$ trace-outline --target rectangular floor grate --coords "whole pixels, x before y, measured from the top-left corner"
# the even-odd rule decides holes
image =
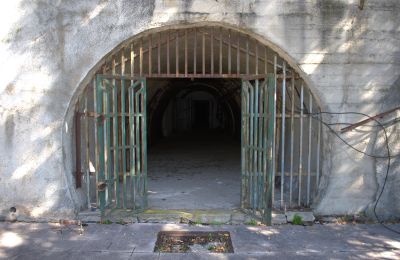
[[[234,253],[230,233],[226,231],[215,231],[211,232],[203,231],[160,231],[158,234],[157,239],[154,250],[154,252],[169,253],[180,253],[199,252],[222,253]]]

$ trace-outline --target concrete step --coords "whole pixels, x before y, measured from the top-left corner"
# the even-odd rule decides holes
[[[127,210],[114,210],[108,213],[103,220],[109,223],[171,223],[203,224],[210,225],[217,225],[230,224],[235,225],[239,224],[252,225],[260,225],[261,223],[260,218],[249,214],[239,209],[217,209],[195,210],[187,210],[183,209],[171,210],[149,209],[136,215],[133,211]],[[97,209],[96,211],[85,211],[78,214],[77,219],[78,219],[84,222],[101,222],[100,213]],[[273,212],[272,217],[272,224],[275,225],[287,224],[287,214],[277,212]],[[295,215],[292,211],[290,216]],[[304,212],[299,212],[300,214]]]

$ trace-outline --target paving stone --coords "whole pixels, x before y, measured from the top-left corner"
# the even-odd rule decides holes
[[[288,222],[285,214],[282,214],[272,213],[272,225],[278,225],[287,224]]]
[[[229,213],[211,214],[205,213],[195,214],[195,221],[197,222],[211,224],[229,224],[231,220],[231,214]]]
[[[179,214],[139,214],[138,217],[138,221],[141,223],[180,223],[181,221],[182,216]]]
[[[315,218],[312,212],[305,212],[287,211],[286,214],[287,222],[292,223],[293,221],[294,216],[297,215],[301,217],[303,222],[303,223],[307,224],[309,223],[313,223],[315,220]]]
[[[322,223],[337,223],[338,221],[339,220],[335,217],[328,216],[324,216],[320,218],[319,218]]]

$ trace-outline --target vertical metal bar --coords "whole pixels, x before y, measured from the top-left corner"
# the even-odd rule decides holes
[[[228,74],[231,75],[231,44],[232,46],[231,41],[231,31],[229,28],[228,33]]]
[[[309,126],[308,133],[308,160],[307,171],[308,169],[307,176],[307,206],[311,205],[310,204],[310,198],[311,178],[311,149],[312,141],[311,143],[312,133],[312,120],[311,115],[308,115]],[[310,91],[309,94],[309,113],[312,113],[313,108],[312,107],[313,105],[312,100],[312,96]]]
[[[188,73],[188,38],[187,40],[188,36],[188,31],[189,30],[185,29],[185,40],[184,38],[185,42],[185,77],[187,77]]]
[[[168,29],[167,34],[167,45],[166,43],[167,49],[167,74],[170,75],[170,32]]]
[[[132,42],[130,49],[130,64],[131,76],[135,75],[134,74],[134,64],[135,54],[134,49],[134,45]]]
[[[223,73],[222,70],[222,58],[223,60],[222,51],[222,43],[223,45],[222,36],[222,28],[219,28],[219,38],[220,36],[219,41],[220,39],[219,44],[219,74],[223,75],[221,74]]]
[[[76,170],[75,174],[76,182],[76,188],[80,188],[82,184],[82,179],[81,158],[81,116],[79,110],[80,103],[78,100],[77,109],[74,114],[75,128],[75,162]]]
[[[258,43],[259,42],[255,41],[255,74],[258,75],[259,60],[258,51]]]
[[[205,70],[205,33],[202,33],[202,73],[204,76],[206,71]]]
[[[98,144],[99,146],[98,139],[98,130],[99,120],[97,116],[94,121],[94,137],[95,141],[94,150],[95,155],[94,159],[95,165],[95,185],[96,203],[97,207],[99,204],[99,194],[97,190],[97,185],[99,181],[99,166],[100,168],[99,161],[99,149]],[[99,86],[97,85],[98,77],[95,77],[93,81],[93,94],[94,110],[98,115],[97,95],[97,90]]]
[[[291,134],[290,141],[290,180],[289,187],[289,207],[292,207],[292,199],[293,179],[293,169],[294,157],[293,159],[294,151],[294,119],[295,99],[295,81],[294,79],[295,75],[294,71],[292,71],[291,76],[292,76],[291,81],[291,105],[290,126],[291,124],[290,130]]]
[[[299,183],[298,188],[298,206],[301,206],[301,194],[302,176],[302,154],[303,150],[302,146],[303,142],[303,119],[304,111],[303,113],[304,106],[304,102],[303,104],[304,98],[304,89],[303,84],[301,84],[300,103],[301,108],[300,115],[300,131],[299,150],[299,164],[298,183]]]
[[[210,40],[211,40],[210,44],[211,52],[211,74],[214,74],[214,28],[212,27],[210,28],[211,32],[211,35]]]
[[[316,166],[316,191],[318,191],[320,170],[320,157],[321,139],[321,122],[322,118],[320,113],[318,116],[320,120],[318,120],[318,124],[317,143],[317,152],[316,161],[317,159]]]
[[[120,192],[119,175],[120,174],[119,167],[119,158],[120,160],[119,151],[119,135],[118,112],[118,90],[117,85],[115,80],[113,78],[112,83],[112,87],[111,85],[113,96],[113,119],[112,123],[113,127],[113,138],[114,166],[114,173],[115,197],[117,205],[117,208],[121,206],[120,196]],[[113,59],[113,69],[112,74],[115,75],[115,59]]]
[[[267,186],[268,178],[268,164],[267,166],[268,158],[268,137],[269,139],[268,132],[268,113],[269,115],[268,106],[268,79],[266,78],[264,79],[263,96],[263,129],[262,133],[263,139],[263,151],[262,155],[263,161],[263,175],[261,189],[262,194],[260,206],[263,212],[264,211],[266,210],[265,203],[265,190]]]
[[[121,59],[121,75],[125,75],[125,64],[126,66],[125,61],[125,48],[126,47],[122,48]]]
[[[265,78],[263,82],[260,79],[259,88],[259,93],[258,100],[259,98],[258,113],[258,145],[257,144],[258,148],[257,150],[258,154],[258,160],[257,158],[258,166],[258,176],[257,180],[258,194],[258,199],[257,208],[262,211],[262,206],[260,203],[262,200],[262,191],[263,191],[262,187],[262,183],[264,178],[263,163],[263,134],[265,130],[264,128],[263,119],[264,114],[263,113],[263,108],[264,90]]]
[[[194,54],[193,61],[193,72],[195,76],[197,73],[197,28],[192,29],[194,30],[194,45],[193,56]]]
[[[98,116],[96,119],[96,133],[97,135],[96,140],[96,144],[97,144],[95,148],[96,152],[96,169],[97,173],[96,175],[98,180],[96,183],[96,189],[100,183],[105,181],[105,167],[104,144],[104,124],[103,117]],[[101,77],[97,75],[96,80],[96,85],[94,89],[94,94],[95,108],[98,115],[103,115],[103,100],[102,81]],[[100,206],[101,217],[103,220],[105,213],[105,206],[106,202],[105,195],[105,190],[101,190],[97,189],[98,198]]]
[[[249,37],[247,34],[246,39],[246,73],[248,76],[249,72]]]
[[[104,111],[106,122],[106,128],[104,137],[105,141],[104,142],[106,146],[106,162],[105,160],[107,167],[107,179],[108,183],[107,188],[108,186],[107,193],[107,202],[109,205],[112,201],[112,194],[116,186],[115,184],[115,180],[113,176],[112,162],[111,155],[112,157],[111,144],[111,104],[111,92],[110,88],[113,86],[109,86],[110,82],[106,79],[107,85],[105,88],[105,92],[106,96],[104,97],[105,111]]]
[[[144,208],[147,208],[147,155],[147,90],[146,81],[142,79],[142,83],[143,92],[142,96],[143,95],[141,103],[142,107],[142,136],[143,156],[142,154],[143,162],[143,188],[144,204]]]
[[[257,79],[255,80],[254,95],[254,101],[253,116],[254,126],[252,134],[254,135],[253,140],[253,162],[252,160],[253,168],[253,197],[254,195],[253,204],[253,209],[255,212],[258,202],[258,198],[257,187],[258,189],[257,181],[259,172],[258,165],[258,108],[259,102],[258,104],[259,98],[259,80]]]
[[[237,75],[240,75],[240,53],[241,55],[240,48],[240,33],[237,33]]]
[[[126,117],[125,96],[125,81],[126,80],[122,79],[121,84],[121,117],[122,143],[122,163],[123,183],[123,200],[124,208],[128,207],[127,206],[127,189],[126,158],[126,126],[125,121]]]
[[[249,155],[248,159],[249,163],[249,176],[250,180],[249,181],[250,201],[251,208],[254,209],[254,188],[253,184],[254,174],[253,153],[254,147],[254,138],[253,140],[254,134],[254,87],[250,82],[249,87],[250,98],[249,107],[249,117],[250,121],[249,138]]]
[[[267,52],[267,48],[268,47],[264,46],[264,72],[266,76],[268,73],[268,65]]]
[[[281,200],[281,210],[284,206],[284,197],[283,199],[284,193],[285,169],[285,132],[286,104],[286,64],[287,63],[283,62],[283,72],[282,91],[281,89],[282,95],[282,108],[281,116],[282,114],[281,123],[281,174],[281,188],[280,192]]]
[[[175,49],[176,63],[175,61],[176,69],[176,75],[178,78],[179,74],[179,32],[177,29],[176,34],[176,40]]]
[[[266,196],[265,203],[264,220],[267,225],[271,225],[272,221],[272,211],[273,193],[274,181],[275,161],[274,157],[275,141],[275,110],[276,98],[275,94],[276,90],[275,91],[276,84],[275,82],[276,76],[269,76],[267,84],[268,91],[267,96],[268,94],[268,131],[267,136],[268,136],[267,140],[268,152],[268,178],[267,185],[265,185],[265,192]]]
[[[136,152],[135,139],[135,131],[136,127],[135,120],[135,104],[134,102],[135,88],[133,84],[133,80],[129,89],[129,113],[130,119],[129,117],[130,137],[130,157],[131,155],[130,171],[132,190],[132,195],[133,209],[137,208],[136,207],[136,185],[137,187],[136,178],[136,160],[135,156]]]
[[[140,71],[139,73],[141,77],[143,73],[143,41],[141,37],[140,42],[140,44],[139,57],[140,55],[139,60],[140,64],[139,65]]]
[[[139,100],[140,94],[140,90],[135,93],[135,98],[134,102],[135,106],[135,117],[136,121],[135,128],[136,146],[135,144],[136,150],[136,159],[135,163],[137,171],[136,178],[136,184],[138,185],[136,188],[138,194],[140,194],[142,169],[141,166],[141,138],[140,140],[141,135],[140,112],[140,108],[139,103],[140,105],[140,98]]]
[[[148,48],[149,52],[147,53],[149,53],[148,58],[148,73],[151,78],[152,74],[152,34],[149,34],[148,39]]]
[[[275,54],[274,59],[274,69],[273,92],[273,102],[274,106],[273,111],[273,120],[272,118],[273,124],[273,137],[272,158],[272,187],[271,185],[272,191],[272,201],[274,201],[275,193],[275,185],[274,187],[276,172],[276,162],[275,164],[276,156],[276,137],[275,139],[276,133],[276,106],[275,108],[276,102],[277,80],[277,57]]]
[[[248,119],[247,121],[248,110],[247,112],[248,104],[248,97],[246,87],[246,81],[242,79],[242,83],[241,96],[242,100],[241,107],[242,112],[241,121],[241,132],[242,136],[241,141],[242,144],[241,149],[241,165],[242,169],[241,180],[242,181],[240,190],[241,198],[240,202],[241,208],[247,207],[247,197],[248,193],[247,176],[247,163],[248,161],[246,156],[248,147],[247,138],[248,129],[247,125]]]
[[[85,116],[84,126],[85,136],[85,148],[86,146],[85,153],[85,169],[86,186],[87,194],[88,209],[92,208],[91,207],[90,190],[90,152],[89,131],[89,120],[88,116]],[[86,90],[85,93],[85,101],[84,105],[85,107],[84,109],[85,115],[88,111],[88,98],[90,87],[90,85],[88,85]]]
[[[133,203],[133,208],[132,206],[133,210],[135,206],[135,200],[134,191],[135,193],[134,184],[134,159],[133,161],[134,155],[133,140],[132,129],[134,124],[132,119],[132,115],[133,111],[131,109],[131,103],[133,102],[131,98],[131,90],[134,83],[134,82],[131,78],[130,82],[130,86],[128,88],[128,96],[129,118],[129,129],[130,133],[129,144],[129,167],[131,182],[131,187],[130,191],[132,196],[131,199]],[[133,77],[134,73],[134,69],[133,65],[134,63],[134,59],[133,44],[131,44],[131,67],[130,76]],[[160,33],[159,35],[159,43],[158,58],[159,74],[160,72]]]
[[[158,35],[158,40],[157,55],[158,71],[159,76],[161,73],[161,32],[159,32]]]

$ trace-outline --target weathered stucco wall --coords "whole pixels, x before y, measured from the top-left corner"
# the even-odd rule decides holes
[[[311,88],[319,99],[323,110],[334,112],[354,111],[374,114],[399,105],[400,93],[400,2],[395,0],[367,0],[362,11],[358,7],[359,0],[315,0],[311,1],[275,0],[264,1],[242,0],[194,0],[102,1],[98,0],[78,1],[39,1],[17,0],[3,2],[0,11],[2,22],[0,29],[0,148],[0,215],[5,215],[11,206],[15,206],[21,218],[47,219],[63,217],[73,217],[82,205],[82,194],[74,188],[72,150],[72,114],[69,105],[78,94],[83,80],[102,57],[127,38],[150,28],[186,22],[220,22],[245,29],[261,36],[280,48],[279,52],[293,64],[298,64]],[[382,184],[386,166],[385,160],[369,158],[352,150],[325,131],[324,150],[324,167],[319,199],[314,208],[320,214],[349,214],[365,211],[369,213]],[[400,195],[397,188],[400,181],[399,159],[393,157],[391,173],[378,212],[388,217],[400,216]],[[368,132],[350,132],[343,137],[363,151],[379,154],[385,153],[382,131],[378,135]],[[393,125],[388,129],[391,141],[390,145],[393,153],[400,152],[399,126]],[[328,116],[324,120],[357,121],[363,117],[357,116],[342,115],[332,118]]]

